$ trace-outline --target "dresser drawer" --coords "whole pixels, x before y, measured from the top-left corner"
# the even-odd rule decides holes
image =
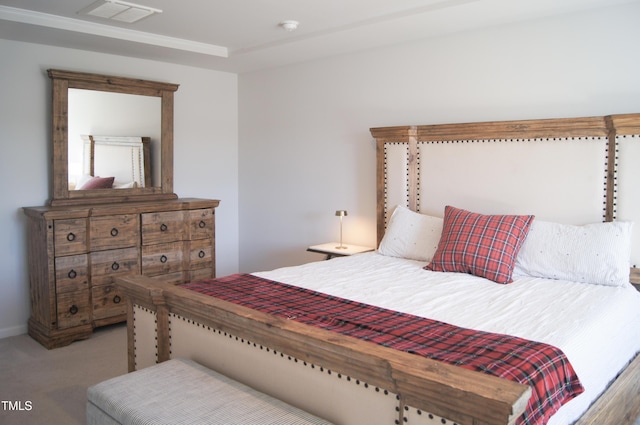
[[[214,235],[214,209],[199,209],[185,212],[188,218],[187,222],[189,227],[189,231],[190,239],[213,239]]]
[[[70,328],[76,326],[89,324],[91,320],[91,315],[89,299],[89,289],[58,294],[57,295],[57,327],[60,329]]]
[[[103,250],[121,248],[136,246],[138,244],[140,231],[139,227],[139,218],[138,214],[123,214],[125,215],[103,216],[90,218],[90,247],[91,251]]]
[[[56,292],[61,293],[81,290],[88,288],[88,254],[79,255],[60,257],[55,257]]]
[[[169,212],[150,213],[142,214],[142,245],[148,245],[178,241],[185,239],[185,215],[183,211],[167,211]]]
[[[149,276],[155,276],[163,274],[167,274],[177,272],[184,270],[184,242],[173,242],[171,243],[143,246],[142,249],[142,274]]]
[[[189,269],[196,269],[207,268],[211,270],[213,269],[213,245],[211,240],[207,239],[202,239],[200,240],[194,240],[189,242]]]
[[[113,284],[113,277],[129,274],[140,274],[140,268],[139,251],[138,247],[113,250],[93,252],[90,254],[91,268],[91,285],[94,286]]]
[[[185,280],[186,276],[184,271],[180,271],[178,272],[170,273],[168,274],[158,275],[160,280],[161,278],[162,282],[164,282],[176,285],[178,285],[189,281]]]
[[[53,221],[54,231],[54,251],[56,256],[63,256],[83,253],[87,253],[87,219],[84,218],[80,219],[62,219]]]
[[[188,275],[188,282],[198,281],[201,280],[214,278],[213,270],[209,268],[203,268],[199,269],[189,270]]]
[[[107,285],[93,286],[92,291],[93,317],[94,320],[98,320],[120,315],[126,314],[126,309],[127,303],[123,296],[112,283]]]

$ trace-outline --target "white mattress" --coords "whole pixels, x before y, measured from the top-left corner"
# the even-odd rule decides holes
[[[580,417],[617,374],[640,350],[640,293],[630,285],[623,287],[612,287],[538,278],[516,277],[512,284],[502,285],[466,274],[433,272],[421,269],[426,263],[385,256],[372,252],[363,254],[279,269],[254,274],[262,277],[378,306],[442,321],[464,327],[517,336],[553,345],[563,350],[575,370],[585,389],[584,393],[562,407],[549,421],[550,425],[570,424]]]

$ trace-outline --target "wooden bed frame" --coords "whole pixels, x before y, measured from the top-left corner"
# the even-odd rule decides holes
[[[430,415],[460,425],[511,424],[523,412],[531,392],[527,386],[397,351],[281,318],[271,316],[146,277],[130,276],[116,280],[128,300],[128,362],[131,371],[176,357],[188,357],[246,384],[338,424],[431,424]],[[601,185],[602,201],[586,200],[588,212],[576,220],[612,220],[619,219],[640,221],[640,206],[633,196],[632,184],[640,177],[635,165],[639,157],[640,114],[603,117],[381,128],[370,130],[377,141],[378,241],[382,238],[391,207],[399,203],[421,212],[431,212],[432,208],[443,208],[441,195],[428,184],[427,157],[431,145],[465,143],[518,144],[541,140],[553,147],[542,155],[567,162],[567,158],[556,158],[556,141],[569,142],[569,158],[576,158],[573,142],[581,146],[593,142],[597,172],[577,177],[578,186],[588,186],[584,193],[593,193],[593,185]],[[631,424],[640,416],[640,355],[636,357],[579,421],[578,425]],[[508,209],[498,192],[497,202],[489,197],[478,204],[455,205],[464,208],[479,208],[488,213],[495,202]],[[552,174],[540,196],[548,197],[562,174]],[[633,243],[632,264],[638,264],[639,244],[637,236]],[[634,266],[631,273],[631,282],[640,283],[640,275]],[[513,173],[526,177],[526,166],[516,166]],[[537,216],[547,219],[554,218],[547,211],[555,209],[552,205]],[[570,201],[581,209],[583,200]],[[395,170],[395,162],[399,157],[400,171]]]

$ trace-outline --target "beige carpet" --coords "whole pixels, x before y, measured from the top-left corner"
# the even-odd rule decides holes
[[[0,424],[7,425],[56,424],[73,425],[86,423],[85,407],[86,399],[86,391],[89,386],[109,378],[125,374],[127,369],[126,328],[124,323],[96,329],[90,339],[75,342],[68,346],[49,351],[27,335],[23,335],[0,339],[0,408]],[[27,410],[28,401],[31,405],[31,410]],[[9,410],[12,407],[24,410]]]

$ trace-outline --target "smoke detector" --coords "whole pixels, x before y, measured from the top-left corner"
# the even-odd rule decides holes
[[[280,22],[279,26],[280,26],[284,29],[289,32],[296,30],[299,24],[299,22],[294,20],[287,20]]]

